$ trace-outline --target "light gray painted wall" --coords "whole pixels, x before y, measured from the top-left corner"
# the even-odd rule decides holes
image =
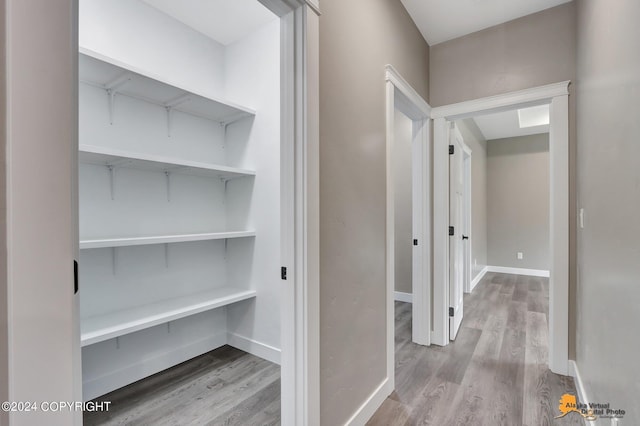
[[[6,145],[6,66],[5,43],[0,43],[0,100],[0,145],[0,243],[0,279],[0,401],[9,401],[8,377],[9,373],[8,354],[8,311],[7,288],[7,255],[6,238],[7,234],[6,185]],[[0,31],[3,41],[6,37],[5,16],[6,0],[0,0]],[[0,409],[0,425],[8,424],[8,413]]]
[[[472,205],[471,209],[472,221],[471,225],[472,261],[472,279],[476,277],[483,269],[487,264],[487,145],[486,141],[473,119],[463,119],[456,122],[466,144],[472,151],[471,168]]]
[[[322,14],[320,22],[320,307],[321,421],[323,425],[343,425],[375,390],[386,376],[385,231],[386,191],[385,152],[385,64],[392,64],[426,100],[428,93],[428,46],[400,2],[396,0],[322,0]]]
[[[430,102],[433,107],[568,80],[575,80],[576,30],[575,1],[465,36],[430,47]],[[569,328],[570,332],[569,353],[570,358],[575,357],[575,261],[576,215],[569,215]],[[569,211],[575,211],[575,153],[576,149],[575,126],[575,99],[573,95],[573,86],[570,86],[569,110],[569,140],[570,158],[569,170],[570,188]]]
[[[77,392],[80,388],[79,337],[76,299],[73,295],[73,270],[74,248],[77,244],[72,185],[75,173],[74,158],[77,151],[77,82],[75,70],[74,0],[59,0],[48,2],[6,0],[5,42],[6,68],[6,95],[1,102],[6,103],[7,233],[6,243],[8,252],[9,340],[0,342],[0,346],[8,342],[10,366],[9,401],[78,401],[81,397]],[[9,413],[11,426],[35,425],[67,426],[82,422],[82,412],[54,411],[40,411],[27,413]]]
[[[549,182],[549,133],[487,141],[487,193],[488,264],[494,266],[548,270],[550,265],[549,214],[550,195]],[[516,252],[523,252],[523,260],[517,260]]]
[[[640,418],[640,364],[638,360],[640,341],[636,328],[640,320],[640,221],[637,216],[640,205],[640,142],[640,25],[640,3],[636,0],[618,0],[614,2],[602,1],[578,1],[578,50],[577,113],[579,206],[585,209],[585,227],[578,232],[577,364],[592,402],[609,402],[612,408],[621,408],[627,410],[619,425],[636,425]]]
[[[432,46],[430,50],[430,77],[431,81],[430,102],[433,107],[557,82],[575,78],[575,9],[572,2]]]
[[[411,152],[412,130],[413,121],[396,109],[395,116],[394,170],[395,240],[395,290],[407,293],[412,293],[412,254],[413,250],[412,241],[412,160]]]

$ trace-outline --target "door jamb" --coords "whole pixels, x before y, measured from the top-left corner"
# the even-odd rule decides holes
[[[568,332],[569,218],[569,149],[568,88],[570,81],[557,83],[489,97],[433,108],[430,115],[434,120],[434,284],[433,326],[432,342],[443,346],[448,344],[448,319],[446,309],[448,303],[448,266],[448,166],[448,129],[447,122],[469,117],[479,114],[545,104],[550,104],[550,217],[551,251],[549,325],[549,367],[554,373],[568,375]]]
[[[386,288],[387,310],[386,314],[387,332],[387,383],[389,394],[394,388],[395,364],[394,328],[394,303],[395,277],[394,240],[395,236],[394,221],[394,173],[393,162],[394,140],[394,115],[397,108],[408,116],[413,122],[413,139],[420,141],[419,159],[413,158],[413,165],[419,164],[421,171],[422,198],[413,202],[419,204],[422,220],[417,230],[413,230],[414,239],[418,239],[418,246],[414,246],[414,250],[419,250],[418,256],[422,261],[421,285],[412,287],[412,312],[413,330],[412,341],[425,345],[430,345],[431,275],[430,259],[431,253],[431,228],[430,199],[428,195],[430,191],[430,119],[431,107],[391,65],[386,65],[386,72],[386,203]]]
[[[281,421],[284,426],[300,425],[315,426],[320,424],[319,266],[319,13],[319,2],[310,0],[258,0],[280,18],[281,26],[281,176],[282,266],[287,268],[288,279],[283,281],[281,304]]]

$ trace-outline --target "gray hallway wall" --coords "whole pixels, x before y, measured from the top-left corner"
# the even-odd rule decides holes
[[[578,48],[577,113],[579,206],[585,209],[584,229],[578,231],[578,298],[577,363],[592,402],[610,403],[611,407],[627,410],[620,426],[635,425],[640,421],[640,365],[638,361],[640,342],[636,329],[640,319],[640,221],[637,216],[640,205],[640,119],[640,2],[635,0],[595,1],[579,0],[578,5]]]
[[[549,177],[549,133],[487,141],[487,206],[488,264],[493,266],[545,270],[549,270],[550,264],[549,215],[550,188]],[[523,252],[523,260],[517,260],[516,252]]]
[[[385,65],[392,64],[424,98],[428,99],[428,46],[399,0],[322,0],[320,23],[320,337],[321,424],[334,426],[344,424],[377,388],[386,376],[385,255],[386,188]]]
[[[5,242],[0,247],[0,343],[0,390],[0,401],[9,401],[9,381],[8,336],[8,301],[7,270],[7,248]],[[0,48],[0,100],[0,147],[0,241],[6,242],[7,234],[7,221],[6,162],[6,150],[7,146],[6,135],[6,70],[7,66],[6,61],[5,43],[1,43]],[[6,16],[5,12],[6,6],[5,0],[0,0],[0,34],[6,38]],[[8,424],[9,413],[0,410],[0,425]]]
[[[435,45],[430,47],[430,104],[434,107],[557,82],[575,78],[575,8],[573,3],[568,3],[458,38]]]

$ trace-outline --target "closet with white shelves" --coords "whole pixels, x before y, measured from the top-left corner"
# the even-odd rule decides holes
[[[237,102],[228,101],[199,89],[193,81],[173,81],[161,67],[156,69],[143,63],[128,63],[115,53],[126,48],[92,43],[83,46],[82,30],[79,60],[79,129],[80,321],[83,362],[84,398],[91,399],[232,341],[250,343],[246,348],[258,346],[271,349],[273,362],[279,355],[279,292],[277,286],[280,244],[279,219],[279,41],[278,20],[233,45],[221,46],[212,41],[209,47],[224,50],[222,69],[227,72],[238,70],[224,82],[224,88]],[[148,15],[140,16],[139,28],[154,27],[155,10],[145,6]],[[177,21],[170,25],[201,44],[209,43]],[[130,4],[119,1],[99,7],[130,8]],[[92,23],[112,28],[96,14]],[[243,97],[251,107],[241,105]]]
[[[98,271],[91,261],[99,262],[110,256],[113,277],[89,277],[81,308],[81,344],[86,346],[255,297],[256,291],[248,288],[248,283],[227,284],[226,262],[204,261],[209,264],[196,273],[198,266],[191,265],[174,272],[170,272],[172,252],[181,250],[187,265],[193,261],[192,250],[209,251],[212,258],[219,255],[215,246],[225,245],[222,255],[226,261],[229,239],[255,238],[256,232],[236,223],[233,231],[228,228],[227,215],[239,216],[226,198],[231,197],[250,199],[251,189],[230,190],[228,182],[233,179],[253,179],[255,171],[225,165],[224,147],[228,143],[244,143],[226,140],[217,129],[254,115],[252,110],[194,94],[101,59],[80,54],[81,141],[98,141],[104,145],[79,144],[81,195],[81,255],[89,273]],[[166,267],[143,272],[134,266],[119,270],[117,248],[140,246],[137,250],[126,250],[124,256],[151,264],[153,257],[164,257]],[[139,145],[140,135],[154,131],[157,138],[153,147]],[[124,280],[127,288],[109,295]],[[164,124],[168,133],[162,137],[156,133]],[[190,133],[188,124],[197,124],[196,131]],[[104,251],[90,252],[99,249],[113,249],[106,257]],[[165,245],[161,250],[153,250],[152,245]],[[104,114],[104,100],[107,100],[108,114]],[[177,126],[174,134],[170,134],[171,125]],[[173,153],[169,144],[179,145]],[[168,247],[182,242],[182,248]],[[128,109],[126,114],[120,114],[119,108]],[[200,248],[189,243],[201,242]],[[205,157],[209,162],[195,161]],[[131,132],[128,137],[118,132]],[[104,288],[95,289],[94,282]],[[205,279],[207,269],[211,277]]]

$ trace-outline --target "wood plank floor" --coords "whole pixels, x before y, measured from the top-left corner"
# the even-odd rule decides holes
[[[368,425],[437,425],[504,426],[583,425],[581,418],[572,414],[557,420],[559,398],[565,393],[576,393],[572,378],[555,375],[547,368],[548,356],[548,279],[507,274],[487,273],[471,294],[466,294],[464,301],[464,318],[456,341],[445,347],[425,347],[411,343],[411,304],[396,301],[396,352],[396,389],[369,421]]]
[[[248,425],[263,426],[280,424],[280,366],[228,346],[227,345],[98,398],[96,401],[111,401],[109,412],[84,412],[84,425],[185,425]]]

